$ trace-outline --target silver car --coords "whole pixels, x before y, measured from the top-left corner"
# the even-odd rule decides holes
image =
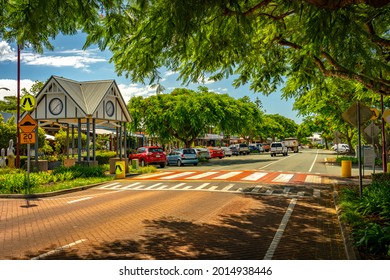
[[[191,164],[195,166],[198,165],[198,158],[196,152],[193,148],[182,148],[184,149],[179,149],[171,151],[167,156],[167,164],[170,165],[176,165],[181,166],[187,164]]]
[[[198,159],[211,159],[211,156],[209,150],[206,148],[194,148],[194,150],[195,150],[198,157]]]

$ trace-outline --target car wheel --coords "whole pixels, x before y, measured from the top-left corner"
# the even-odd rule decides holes
[[[194,163],[194,166],[197,166],[198,164],[199,163]]]
[[[161,163],[160,166],[162,168],[164,168],[166,165],[166,163]]]
[[[178,159],[177,164],[179,167],[182,166],[182,162],[179,160]]]
[[[141,167],[145,167],[145,165],[146,165],[144,160],[142,158],[140,164]]]

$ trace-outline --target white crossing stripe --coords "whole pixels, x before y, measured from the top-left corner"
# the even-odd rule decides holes
[[[199,190],[202,189],[210,184],[211,183],[205,183],[195,188],[195,190]]]
[[[168,185],[163,185],[157,188],[156,189],[156,190],[160,190],[164,189],[168,187]]]
[[[307,175],[305,181],[305,183],[321,183],[321,176],[313,175]]]
[[[155,184],[154,184],[150,186],[145,188],[145,190],[148,190],[153,188],[162,184],[163,183],[157,183]]]
[[[187,179],[198,179],[213,175],[219,172],[206,172],[204,173],[203,173],[196,175],[186,178]]]
[[[277,177],[272,180],[272,182],[289,182],[294,175],[295,174],[279,174]]]
[[[234,187],[234,184],[229,184],[220,191],[227,191]]]
[[[256,193],[260,191],[262,187],[263,186],[255,186],[252,190],[251,192],[254,193]]]
[[[157,173],[149,174],[147,174],[139,176],[140,179],[152,178],[153,177],[161,176],[173,173],[174,172],[161,172],[163,173],[158,172]]]
[[[138,182],[128,185],[125,186],[121,188],[123,189],[129,189],[137,185],[141,184],[141,182]]]
[[[116,185],[121,185],[118,183],[113,183],[105,185],[104,185],[98,188],[102,189],[109,188]]]
[[[208,190],[212,191],[217,189],[219,187],[217,186],[210,186],[212,187],[208,188]]]
[[[321,193],[320,189],[314,189],[313,192],[313,196],[317,198],[320,198],[321,194]]]
[[[173,179],[181,177],[187,176],[196,172],[185,172],[181,173],[175,174],[168,176],[159,178],[162,179]]]
[[[187,183],[180,183],[176,185],[169,189],[177,189],[186,184]]]
[[[250,175],[240,180],[242,180],[255,181],[263,177],[269,173],[259,172],[255,172]]]
[[[225,174],[215,177],[211,178],[214,179],[226,179],[237,175],[242,173],[242,171],[238,171],[240,172],[229,172]]]
[[[191,188],[193,187],[189,185],[190,186],[186,186],[182,189],[187,190]]]
[[[144,185],[140,185],[133,188],[133,190],[135,190],[140,189],[144,187]]]
[[[285,187],[283,191],[283,194],[287,195],[289,193],[290,189],[290,187]]]

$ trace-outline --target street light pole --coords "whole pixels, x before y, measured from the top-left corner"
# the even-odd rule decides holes
[[[16,168],[20,168],[20,136],[19,132],[20,112],[20,47],[18,43],[18,53],[17,72],[17,126],[16,145]]]

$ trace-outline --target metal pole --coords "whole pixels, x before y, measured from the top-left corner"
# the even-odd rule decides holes
[[[357,115],[358,133],[358,158],[359,176],[359,192],[361,198],[362,196],[362,167],[361,149],[361,124],[360,107],[360,103],[358,100],[357,105]]]
[[[20,47],[18,43],[17,58],[17,126],[16,145],[16,168],[20,168],[20,133],[19,129],[20,115]]]
[[[381,110],[382,114],[381,121],[382,139],[382,160],[383,172],[386,173],[387,171],[387,163],[386,146],[386,142],[385,125],[385,121],[383,117],[384,111],[385,111],[384,108],[383,94],[381,94]]]

